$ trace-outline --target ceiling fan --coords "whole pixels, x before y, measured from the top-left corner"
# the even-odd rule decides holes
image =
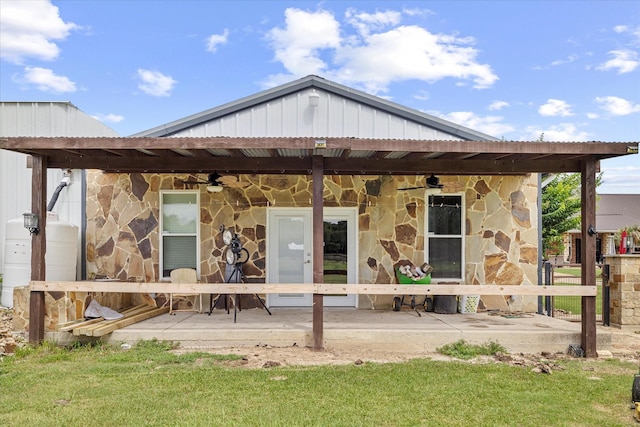
[[[433,174],[432,174],[427,178],[426,179],[426,186],[420,187],[415,187],[401,188],[397,190],[407,190],[422,189],[431,188],[429,189],[438,188],[442,188],[445,186],[439,182],[439,178],[437,177]]]
[[[216,172],[208,174],[207,181],[197,180],[183,180],[182,182],[185,184],[207,184],[207,191],[212,192],[220,192],[224,187],[235,188],[243,188],[248,186],[251,184],[248,182],[241,181],[235,176],[227,175],[229,176],[222,176]]]

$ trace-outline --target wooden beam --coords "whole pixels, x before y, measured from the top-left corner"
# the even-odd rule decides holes
[[[312,197],[313,205],[312,209],[313,227],[313,277],[314,283],[322,283],[324,280],[324,256],[323,241],[324,235],[323,231],[324,227],[323,212],[323,192],[324,188],[323,179],[323,156],[315,155],[312,159]],[[313,351],[321,351],[323,348],[323,294],[314,291],[313,296],[313,320],[312,324],[313,334]]]
[[[32,203],[31,212],[37,215],[39,222],[39,233],[32,234],[31,245],[31,280],[45,280],[46,268],[45,260],[46,248],[46,232],[47,204],[46,200],[47,178],[47,158],[43,156],[38,155],[33,156],[32,171]],[[44,340],[45,318],[45,296],[43,291],[30,292],[29,311],[29,342],[33,344],[39,343]]]
[[[596,282],[596,274],[595,270],[596,262],[596,223],[595,219],[596,191],[596,160],[585,160],[582,165],[581,182],[581,198],[582,202],[581,219],[581,274],[583,286],[593,286]],[[581,345],[586,357],[597,357],[596,342],[596,296],[582,296]]]
[[[578,286],[564,285],[546,286],[441,284],[419,285],[389,284],[341,284],[311,283],[268,284],[260,283],[205,283],[135,282],[59,281],[31,281],[29,287],[30,291],[65,292],[104,292],[127,293],[171,293],[254,294],[298,293],[337,294],[350,294],[365,295],[369,294],[392,295],[396,294],[409,295],[502,295],[595,296],[597,292],[597,286]]]

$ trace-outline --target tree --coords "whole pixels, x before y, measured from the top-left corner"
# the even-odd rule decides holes
[[[574,229],[580,229],[581,220],[580,215],[581,206],[580,187],[580,183],[581,179],[580,174],[561,174],[554,177],[542,190],[542,230],[543,252],[546,255],[551,250],[557,253],[563,253],[564,249],[563,240],[563,235],[568,231]]]
[[[547,254],[551,251],[560,254],[564,252],[563,235],[570,230],[581,230],[581,197],[580,193],[581,173],[566,173],[554,176],[542,190],[542,230],[543,254]],[[596,178],[596,187],[601,184],[602,172]]]

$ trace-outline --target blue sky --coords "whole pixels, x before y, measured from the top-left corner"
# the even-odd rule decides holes
[[[0,99],[7,101],[68,101],[125,136],[191,115],[312,73],[497,137],[512,140],[537,140],[543,133],[545,141],[640,141],[640,1],[449,1],[445,2],[399,1],[76,1],[0,0]],[[640,193],[640,155],[603,161],[604,183],[597,189],[601,193]]]

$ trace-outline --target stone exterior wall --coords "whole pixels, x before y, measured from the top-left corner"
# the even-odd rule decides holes
[[[225,263],[222,258],[224,246],[219,226],[234,227],[252,258],[244,265],[244,273],[251,280],[264,281],[266,260],[266,220],[268,207],[312,207],[311,177],[286,175],[240,175],[239,180],[251,183],[246,188],[226,188],[220,193],[208,193],[205,185],[183,184],[184,179],[205,179],[205,175],[122,174],[87,171],[87,222],[86,226],[87,280],[112,279],[135,282],[152,282],[161,280],[159,269],[159,190],[199,189],[200,193],[200,270],[202,281],[223,283]],[[466,212],[464,284],[537,285],[537,178],[528,176],[441,176],[442,192],[463,195]],[[324,182],[324,207],[358,207],[358,279],[360,283],[395,283],[394,267],[404,261],[420,264],[425,258],[425,191],[396,191],[404,187],[423,186],[424,176],[326,176]],[[79,318],[86,301],[86,294],[50,300],[58,306],[47,310],[61,321]],[[357,306],[362,309],[389,309],[393,295],[361,295]],[[514,297],[506,299],[512,310],[537,311],[536,298]],[[117,310],[143,297],[114,294],[101,303]]]
[[[640,255],[607,255],[604,263],[609,265],[610,312],[610,324],[615,327],[640,329]]]

